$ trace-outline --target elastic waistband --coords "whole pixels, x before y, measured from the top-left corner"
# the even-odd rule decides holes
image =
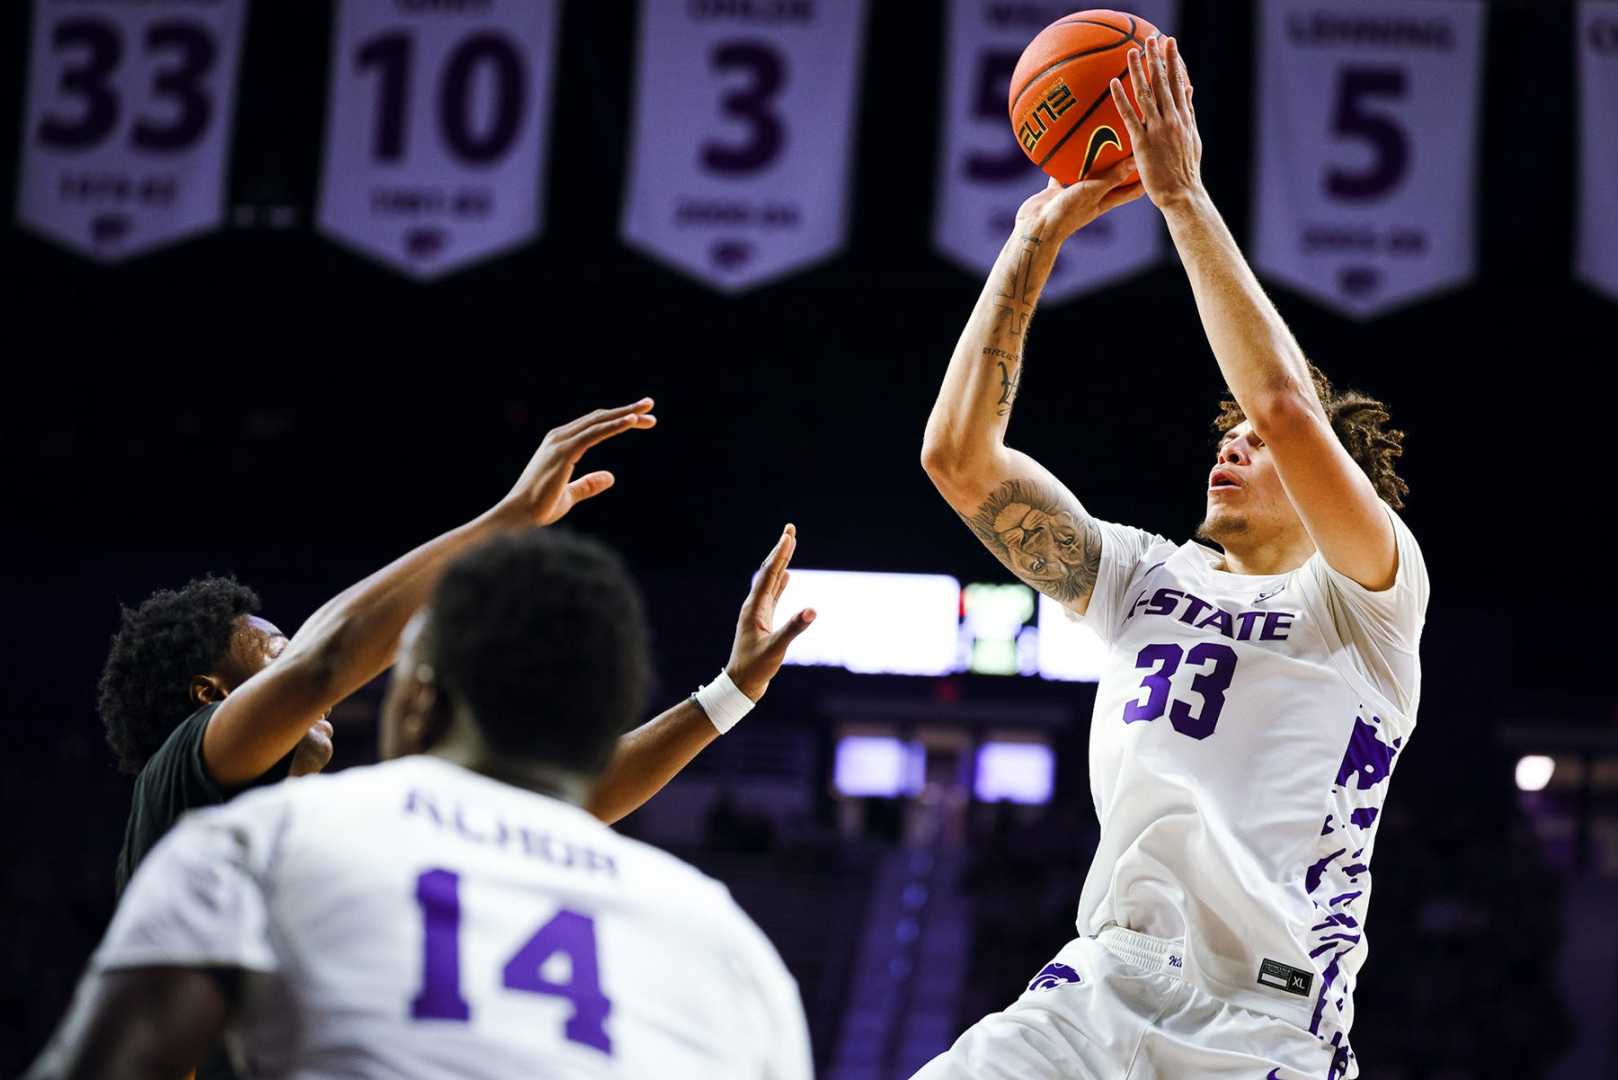
[[[1180,939],[1163,939],[1136,932],[1117,925],[1108,925],[1095,935],[1095,940],[1116,958],[1133,966],[1183,977],[1184,941]]]

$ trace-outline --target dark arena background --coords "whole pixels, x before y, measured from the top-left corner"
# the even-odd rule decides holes
[[[335,4],[313,0],[253,0],[246,10],[220,228],[126,261],[82,258],[20,221],[34,19],[56,5],[9,0],[0,17],[0,145],[16,155],[0,174],[1,483],[4,490],[4,864],[0,924],[0,1074],[18,1073],[42,1047],[113,910],[113,873],[132,790],[103,741],[94,690],[120,605],[207,571],[231,572],[261,592],[267,616],[288,630],[345,585],[502,496],[548,428],[589,409],[654,395],[659,426],[595,452],[619,483],[566,522],[621,549],[646,591],[658,664],[653,709],[677,702],[723,664],[747,580],[785,521],[799,526],[795,568],[951,577],[964,589],[958,670],[922,675],[860,673],[835,664],[784,667],[759,710],[621,827],[720,877],[771,937],[799,980],[822,1076],[902,1079],[977,1018],[1010,1002],[1073,932],[1073,914],[1097,834],[1085,757],[1095,685],[1034,674],[1032,600],[962,526],[919,467],[922,428],[982,278],[942,257],[932,239],[944,126],[946,6],[870,0],[864,12],[848,153],[847,240],[827,256],[750,290],[718,291],[630,248],[621,238],[629,182],[641,7],[626,0],[568,0],[556,23],[540,237],[425,283],[339,246],[318,229]],[[1382,397],[1407,435],[1408,522],[1421,541],[1432,577],[1419,730],[1400,757],[1384,821],[1353,1042],[1367,1078],[1618,1077],[1618,637],[1606,515],[1615,463],[1609,371],[1618,353],[1618,301],[1576,277],[1582,107],[1618,142],[1618,100],[1580,102],[1576,24],[1594,4],[1501,0],[1484,8],[1475,160],[1446,164],[1469,178],[1474,265],[1464,279],[1360,319],[1259,274],[1308,354],[1338,382]],[[1010,439],[1065,479],[1093,514],[1184,539],[1200,520],[1221,380],[1167,239],[1155,264],[1038,312]],[[1183,0],[1175,26],[1196,83],[1205,182],[1250,258],[1258,224],[1260,3]],[[378,683],[336,711],[336,769],[374,761]],[[981,783],[987,745],[1034,746],[1030,776],[996,796]],[[881,604],[885,578],[845,597]],[[1005,188],[1007,215],[1039,181]]]

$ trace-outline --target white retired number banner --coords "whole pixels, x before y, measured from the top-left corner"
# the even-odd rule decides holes
[[[1040,30],[1080,6],[1066,0],[1008,3],[1003,0],[950,0],[943,90],[944,130],[933,230],[934,245],[957,265],[979,276],[988,273],[1012,229],[1019,203],[1043,187],[1048,179],[1024,154],[1011,128],[1007,107],[1010,78],[1023,50]],[[1106,214],[1087,226],[1064,245],[1043,295],[1044,302],[1058,301],[1124,278],[1154,265],[1161,258],[1164,243],[1161,215],[1144,199]],[[1127,9],[1168,33],[1173,33],[1174,0],[1132,0]]]
[[[341,0],[336,18],[319,220],[323,233],[417,279],[430,279],[530,241],[538,234],[558,1],[554,0],[482,0],[478,3],[425,4],[408,0]]]
[[[1586,0],[1580,5],[1577,23],[1580,81],[1580,197],[1577,253],[1577,277],[1618,300],[1618,4],[1607,0]]]
[[[1263,0],[1257,91],[1259,102],[1256,263],[1263,272],[1329,306],[1354,316],[1368,317],[1469,280],[1475,269],[1474,202],[1476,137],[1484,5],[1476,0]]]
[[[845,244],[850,157],[864,20],[864,0],[643,0],[637,64],[634,138],[622,231],[626,243],[716,288],[732,292],[754,287],[832,255]]]
[[[74,251],[104,262],[127,258],[219,227],[223,218],[225,164],[230,144],[245,0],[35,0],[27,109],[23,127],[18,217],[21,224]]]

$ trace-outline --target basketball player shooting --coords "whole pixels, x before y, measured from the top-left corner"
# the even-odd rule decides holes
[[[1066,189],[1055,183],[1026,201],[954,352],[926,431],[922,464],[939,490],[985,545],[1019,578],[1062,604],[1107,643],[1110,655],[1093,707],[1089,767],[1101,838],[1080,899],[1076,936],[1006,1010],[979,1021],[917,1075],[924,1080],[999,1077],[1175,1078],[1214,1075],[1270,1080],[1359,1075],[1348,1041],[1356,976],[1367,950],[1364,932],[1376,829],[1395,759],[1414,728],[1419,690],[1418,644],[1429,588],[1419,545],[1396,514],[1406,487],[1393,468],[1403,443],[1380,401],[1335,389],[1307,359],[1256,280],[1199,179],[1201,149],[1190,81],[1175,40],[1154,38],[1127,58],[1138,110],[1115,78],[1109,86],[1133,145],[1133,156]],[[1207,480],[1201,542],[1175,544],[1145,530],[1095,519],[1045,467],[1003,442],[1020,381],[1027,325],[1062,242],[1104,212],[1145,194],[1161,210],[1188,275],[1205,331],[1230,393],[1215,424],[1222,436]]]

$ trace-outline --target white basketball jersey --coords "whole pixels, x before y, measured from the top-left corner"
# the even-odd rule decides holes
[[[1109,662],[1096,694],[1089,758],[1092,793],[1101,828],[1099,846],[1083,890],[1077,928],[1091,936],[1110,923],[1162,938],[1186,938],[1183,976],[1226,1002],[1289,1020],[1337,1043],[1348,1035],[1355,978],[1367,952],[1364,925],[1371,884],[1369,865],[1390,774],[1414,727],[1419,689],[1418,643],[1428,596],[1427,574],[1415,538],[1390,509],[1399,557],[1397,581],[1386,591],[1372,592],[1330,568],[1318,553],[1287,575],[1249,576],[1218,571],[1219,553],[1196,543],[1177,545],[1137,529],[1103,522],[1102,566],[1084,622],[1109,644]]]
[[[147,965],[219,965],[245,969],[243,1005],[226,1039],[247,1077],[462,1078],[809,1078],[812,1074],[807,1029],[795,983],[768,941],[717,882],[648,845],[620,836],[575,806],[497,782],[430,755],[282,783],[187,817],[155,848],[134,877],[91,966],[100,969]]]

